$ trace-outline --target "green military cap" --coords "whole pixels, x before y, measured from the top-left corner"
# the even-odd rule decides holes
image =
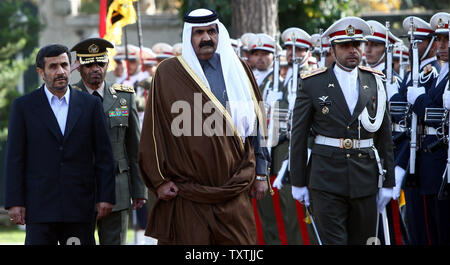
[[[74,51],[80,64],[87,64],[97,62],[108,62],[108,53],[107,48],[114,48],[114,45],[110,42],[104,39],[100,38],[90,38],[83,40],[78,43],[73,47],[72,47],[70,51]]]

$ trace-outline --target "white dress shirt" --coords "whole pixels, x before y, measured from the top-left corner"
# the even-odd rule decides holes
[[[44,90],[52,110],[56,118],[60,128],[62,135],[64,135],[66,124],[68,112],[70,96],[70,89],[67,89],[66,92],[62,98],[60,99],[49,91],[46,85],[45,84],[44,89]]]
[[[96,90],[91,89],[87,86],[86,86],[85,82],[84,84],[86,88],[89,93],[90,94],[92,95],[94,91],[97,91],[102,98],[104,98],[104,94],[105,82],[103,82],[101,86]]]
[[[263,81],[267,76],[267,75],[271,73],[272,69],[272,68],[269,67],[267,70],[261,71],[257,69],[255,69],[254,68],[253,73],[257,82],[258,86],[260,86]]]
[[[358,73],[358,68],[356,67],[350,72],[345,71],[341,69],[338,65],[335,65],[333,70],[343,93],[348,106],[349,110],[352,115],[357,103],[359,94]]]
[[[447,76],[449,69],[449,64],[450,63],[446,62],[442,65],[438,78],[438,80],[436,82],[436,86],[438,86],[443,79],[444,79],[446,75]]]

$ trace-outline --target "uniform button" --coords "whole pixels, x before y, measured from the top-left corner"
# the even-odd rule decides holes
[[[63,150],[63,146],[60,146],[59,149],[61,152]]]
[[[120,124],[120,127],[124,126],[122,125],[124,124]]]
[[[360,154],[359,152],[358,157],[361,158],[362,156],[361,152]]]
[[[346,158],[350,158],[350,154],[346,154]]]
[[[350,126],[347,126],[347,130],[350,130]]]

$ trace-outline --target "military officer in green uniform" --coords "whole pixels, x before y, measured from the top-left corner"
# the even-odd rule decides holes
[[[126,243],[126,234],[128,226],[129,212],[131,206],[136,209],[142,207],[147,199],[147,190],[140,175],[137,162],[137,158],[140,135],[139,123],[135,100],[135,93],[133,87],[119,84],[111,84],[105,81],[105,77],[108,66],[108,59],[107,48],[113,48],[113,44],[103,39],[97,38],[91,38],[81,41],[70,50],[76,52],[76,61],[74,65],[80,73],[81,79],[77,84],[71,85],[75,88],[100,97],[103,103],[104,112],[110,129],[110,139],[112,144],[115,161],[110,162],[116,164],[116,203],[110,215],[97,221],[99,240],[101,245],[117,245]]]
[[[290,168],[293,198],[309,206],[311,196],[312,209],[322,244],[364,244],[372,242],[376,236],[377,210],[383,209],[392,197],[395,180],[390,117],[386,105],[386,95],[381,72],[366,67],[358,66],[362,58],[361,42],[365,40],[364,36],[371,33],[369,25],[358,17],[346,17],[335,22],[323,35],[329,37],[337,61],[327,68],[321,68],[310,74],[303,76],[300,82],[294,109],[292,121],[293,126],[290,147]],[[311,128],[315,136],[310,158],[308,160],[307,141]]]

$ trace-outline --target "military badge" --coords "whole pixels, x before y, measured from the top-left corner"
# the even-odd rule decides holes
[[[328,87],[334,87],[334,83],[330,83],[329,82]]]
[[[91,44],[88,48],[88,52],[92,54],[98,53],[99,51],[99,46],[95,44]]]
[[[349,36],[354,36],[355,34],[355,28],[351,25],[349,25],[345,30],[346,35]]]
[[[122,106],[126,106],[127,102],[126,99],[122,98],[120,98],[120,105]]]
[[[322,96],[318,98],[319,102],[319,104],[322,108],[322,114],[327,115],[329,112],[329,108],[327,106],[331,105],[331,101],[327,100],[328,98],[328,96]]]

